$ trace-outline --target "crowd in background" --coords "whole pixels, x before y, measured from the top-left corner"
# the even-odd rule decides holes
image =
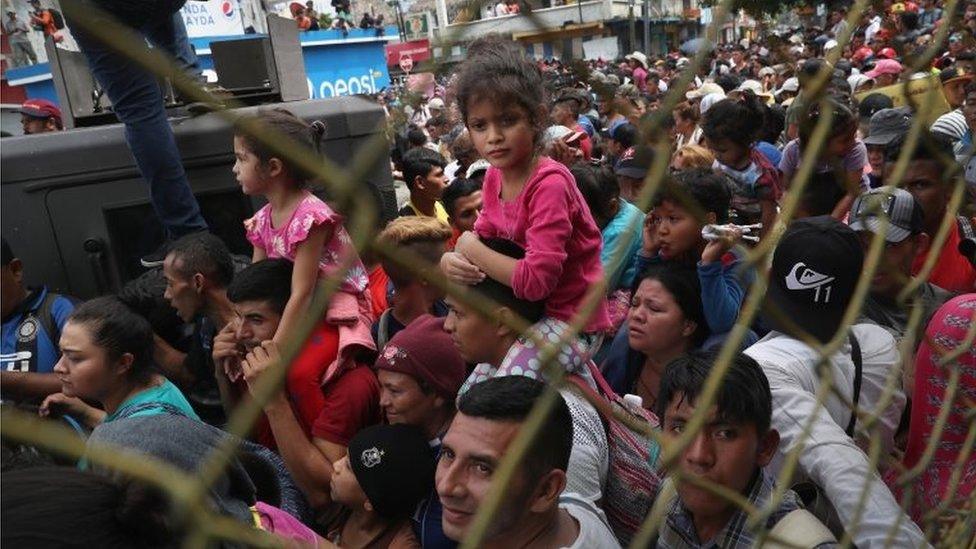
[[[357,27],[352,15],[350,0],[332,0],[331,5],[335,11],[335,17],[317,12],[313,0],[307,0],[304,5],[298,2],[292,2],[288,7],[291,18],[295,20],[300,31],[312,31],[332,29],[342,31],[344,35],[348,35],[348,30]],[[374,29],[377,36],[382,36],[385,32],[384,14],[372,14],[365,11],[358,23],[358,28],[363,30]]]

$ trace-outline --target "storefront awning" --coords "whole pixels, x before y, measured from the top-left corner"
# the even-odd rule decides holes
[[[571,38],[579,36],[588,36],[599,33],[604,27],[603,22],[591,22],[580,24],[571,24],[556,28],[537,29],[530,31],[515,33],[511,34],[513,39],[525,42],[542,42],[557,39]]]

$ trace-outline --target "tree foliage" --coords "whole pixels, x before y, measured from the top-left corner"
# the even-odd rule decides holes
[[[784,11],[798,7],[804,7],[813,5],[807,0],[732,0],[731,5],[732,11],[743,10],[756,19],[766,16],[774,16]],[[708,7],[714,6],[720,3],[720,0],[701,0],[701,5]]]

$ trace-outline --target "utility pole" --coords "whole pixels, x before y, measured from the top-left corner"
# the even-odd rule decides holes
[[[643,4],[642,8],[643,14],[643,41],[644,45],[643,50],[645,54],[650,54],[651,49],[650,46],[650,0],[643,0]]]
[[[636,0],[629,0],[629,7],[628,20],[630,49],[637,50],[636,37],[636,31],[634,13],[634,5]]]
[[[403,15],[400,2],[399,0],[388,0],[387,5],[395,8],[396,18],[397,16],[397,25],[401,42],[406,42],[406,32]]]

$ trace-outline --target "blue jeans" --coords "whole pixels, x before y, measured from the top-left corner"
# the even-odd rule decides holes
[[[163,48],[169,51],[175,51],[174,56],[182,69],[197,81],[202,74],[196,54],[190,43],[185,24],[179,10],[172,15],[174,20],[173,49],[171,50],[160,44],[153,42],[154,46]]]
[[[79,25],[74,25],[72,31],[91,68],[93,75],[110,99],[115,113],[125,126],[125,137],[141,175],[149,183],[151,203],[168,236],[173,238],[208,229],[198,204],[191,190],[164,106],[162,92],[155,74],[83,31]],[[185,66],[192,66],[197,61],[186,39],[186,30],[178,11],[185,0],[94,0],[95,5],[144,36],[156,47],[175,57]]]

